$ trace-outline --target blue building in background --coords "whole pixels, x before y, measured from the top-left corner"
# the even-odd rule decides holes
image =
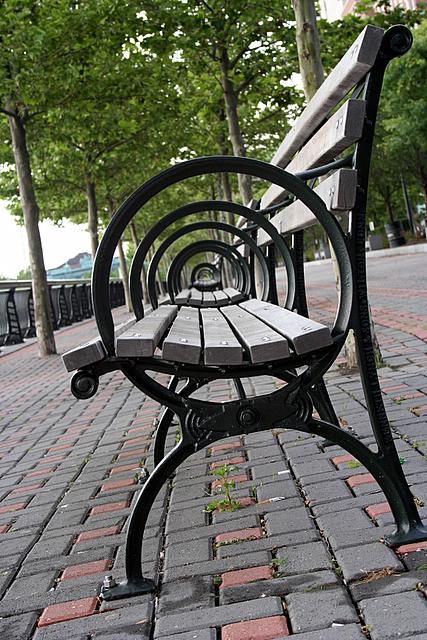
[[[59,280],[69,280],[82,279],[90,277],[93,263],[91,254],[86,252],[82,252],[61,265],[55,268],[47,270],[47,275],[48,279]],[[115,256],[112,266],[112,271],[118,271],[119,265],[119,259]]]

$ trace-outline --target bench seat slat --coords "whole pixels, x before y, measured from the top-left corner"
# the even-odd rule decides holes
[[[194,288],[193,287],[190,291],[190,296],[188,302],[188,304],[196,306],[201,306],[203,301],[203,293]]]
[[[185,289],[181,291],[176,295],[175,296],[175,303],[178,304],[185,304],[187,301],[190,295],[190,291],[189,289]]]
[[[100,337],[98,335],[97,337],[63,354],[62,359],[64,365],[67,371],[70,372],[91,364],[101,361],[107,354],[104,346]],[[115,335],[116,337],[120,335],[135,323],[135,318],[126,321],[118,325],[115,329]]]
[[[295,174],[331,161],[343,151],[360,138],[362,134],[367,101],[349,99],[325,124],[306,144],[285,169],[292,174]],[[278,203],[284,198],[286,192],[280,186],[272,184],[265,192],[261,200],[261,208],[268,207]]]
[[[291,342],[296,354],[302,354],[307,353],[316,349],[328,346],[332,344],[331,334],[329,328],[319,323],[278,306],[255,299],[240,303],[243,308],[262,320],[278,332],[285,336]]]
[[[227,304],[231,302],[230,298],[227,295],[223,290],[213,291],[213,293],[217,305],[222,304]]]
[[[231,287],[228,287],[223,290],[225,294],[229,297],[231,301],[234,301],[239,299],[242,297],[242,293],[239,291]]]
[[[161,305],[160,307],[149,314],[139,321],[129,330],[125,332],[116,339],[116,352],[118,357],[152,357],[157,346],[166,330],[176,315],[177,311],[177,306],[173,305]]]
[[[203,325],[204,353],[204,361],[206,365],[224,365],[241,364],[243,360],[243,351],[242,346],[235,336],[231,328],[226,320],[219,310],[215,309],[202,309],[201,314]]]
[[[162,357],[166,360],[196,364],[200,362],[201,348],[202,344],[201,339],[199,313],[198,309],[191,307],[185,307],[179,311],[172,325],[168,334],[163,342],[162,349]]]
[[[203,293],[203,297],[202,306],[204,307],[208,307],[214,305],[215,301],[215,298],[212,292],[204,291]]]
[[[357,171],[349,168],[344,168],[337,171],[320,183],[314,190],[314,191],[325,203],[327,209],[333,213],[342,213],[351,210],[355,204],[357,181]],[[296,201],[275,215],[270,221],[282,235],[286,235],[315,224],[317,220],[312,211],[300,201]],[[263,229],[259,229],[257,239],[258,245],[263,245],[271,243],[271,238]]]
[[[272,329],[262,321],[237,305],[222,308],[221,311],[235,331],[248,352],[253,363],[257,363],[270,361],[289,357],[289,350],[288,343],[285,337]]]

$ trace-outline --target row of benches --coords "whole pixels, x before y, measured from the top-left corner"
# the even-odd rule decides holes
[[[35,336],[35,322],[33,296],[31,285],[24,286],[18,281],[15,286],[10,286],[0,289],[0,345],[16,344]],[[48,284],[52,324],[54,330],[94,316],[91,298],[91,286],[89,282],[75,283],[71,282],[66,284]],[[110,290],[112,306],[117,307],[125,304],[123,283],[119,281],[111,281]]]

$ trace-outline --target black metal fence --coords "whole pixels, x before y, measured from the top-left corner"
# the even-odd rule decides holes
[[[0,345],[14,344],[22,342],[26,338],[35,337],[35,321],[32,289],[30,281],[0,281]],[[93,314],[90,282],[80,281],[53,281],[48,284],[52,322],[54,330],[90,318]],[[125,304],[124,290],[122,281],[110,281],[110,298],[112,307],[118,307]]]

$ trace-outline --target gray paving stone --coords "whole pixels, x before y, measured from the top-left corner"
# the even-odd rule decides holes
[[[297,634],[297,640],[366,640],[366,635],[361,630],[360,626],[353,624],[346,624],[339,627]]]
[[[280,598],[274,597],[267,597],[243,603],[220,606],[214,608],[198,610],[197,616],[190,616],[186,613],[170,615],[159,619],[155,628],[154,637],[158,638],[164,635],[171,635],[175,633],[186,631],[190,631],[201,627],[218,627],[240,621],[283,614],[283,608]]]
[[[210,560],[212,557],[212,545],[209,539],[206,538],[177,544],[169,545],[166,549],[166,563],[168,567],[178,566],[206,561]]]
[[[263,550],[274,550],[278,548],[287,545],[303,544],[309,542],[315,542],[319,540],[319,533],[314,529],[309,531],[303,531],[290,533],[274,536],[265,537],[255,540],[220,546],[217,550],[217,558],[225,558]]]
[[[157,615],[162,616],[174,612],[190,611],[196,609],[215,607],[215,599],[214,582],[212,576],[197,576],[185,580],[173,582],[167,582],[163,584],[159,600]]]
[[[369,627],[372,640],[387,640],[400,637],[413,637],[416,633],[420,634],[426,631],[427,609],[427,600],[418,592],[407,592],[409,593],[396,594],[360,601],[360,608],[366,623]]]
[[[372,543],[358,547],[354,547],[337,550],[335,554],[337,561],[341,567],[343,572],[344,578],[349,582],[365,577],[369,574],[386,568],[397,572],[401,572],[405,569],[402,564],[391,550],[382,543]]]
[[[293,593],[286,596],[286,601],[292,628],[295,633],[331,627],[334,623],[345,624],[358,621],[358,616],[352,604],[350,599],[343,588],[336,588],[321,592],[303,593]]]
[[[281,575],[286,575],[297,574],[331,568],[331,559],[326,550],[323,542],[314,542],[295,546],[289,546],[278,548],[276,556],[281,563],[277,571]]]
[[[325,570],[297,575],[258,581],[246,584],[228,587],[224,589],[220,588],[220,604],[228,604],[268,596],[272,596],[276,595],[282,597],[291,593],[302,592],[316,591],[338,586],[338,578],[334,572]]]
[[[268,513],[265,517],[267,532],[270,536],[289,532],[310,530],[315,528],[313,519],[309,517],[307,510],[301,507],[301,508],[288,509],[273,513]]]
[[[32,636],[33,630],[36,624],[38,617],[36,613],[26,613],[24,614],[0,619],[0,637],[4,640],[29,640]]]
[[[194,630],[190,632],[181,634],[181,633],[171,635],[163,636],[158,636],[163,640],[216,640],[217,636],[215,629],[203,629],[201,630]]]
[[[354,600],[359,601],[365,599],[387,595],[395,593],[402,593],[406,591],[412,591],[416,589],[417,584],[427,584],[427,569],[387,576],[383,578],[368,582],[361,581],[352,583],[349,587]]]

